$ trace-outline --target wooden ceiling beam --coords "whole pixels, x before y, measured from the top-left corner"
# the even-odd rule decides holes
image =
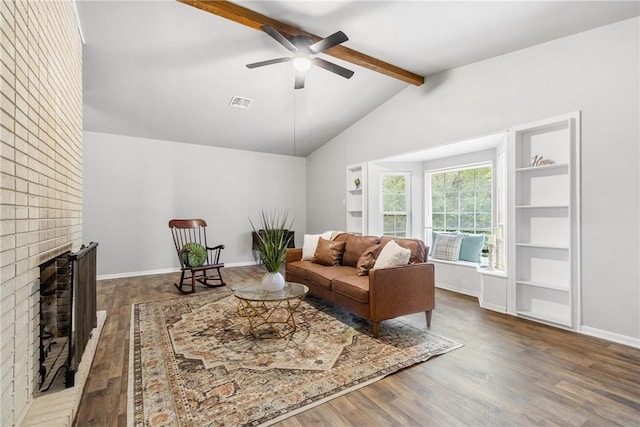
[[[316,42],[323,38],[273,19],[225,0],[177,0],[177,1],[258,30],[264,25],[270,25],[280,32],[291,36],[304,35],[312,38]],[[323,53],[334,57],[397,79],[413,85],[419,86],[424,83],[424,77],[359,52],[341,45],[337,45],[323,52]]]

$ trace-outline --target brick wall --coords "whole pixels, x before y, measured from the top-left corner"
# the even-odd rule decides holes
[[[0,133],[1,149],[0,276],[0,426],[19,425],[31,403],[38,361],[38,307],[37,280],[41,263],[67,250],[77,250],[81,242],[82,223],[82,46],[72,3],[68,1],[29,1],[1,0],[0,5]]]

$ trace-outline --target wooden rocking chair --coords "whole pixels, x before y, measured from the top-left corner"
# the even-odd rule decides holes
[[[197,281],[208,287],[217,287],[225,285],[221,271],[225,264],[219,262],[221,250],[225,248],[224,244],[211,247],[207,246],[206,231],[206,222],[201,219],[171,219],[169,223],[176,250],[181,266],[181,276],[179,284],[173,284],[182,294],[195,293],[195,282]],[[188,285],[190,280],[191,291],[182,290],[183,285]],[[219,281],[219,283],[211,284],[207,281]]]

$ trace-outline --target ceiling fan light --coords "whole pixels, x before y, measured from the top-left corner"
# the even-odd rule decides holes
[[[295,57],[292,62],[295,69],[299,71],[306,71],[310,68],[311,64],[311,62],[308,58],[304,57]]]

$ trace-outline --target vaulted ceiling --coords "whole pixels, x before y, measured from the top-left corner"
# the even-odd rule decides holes
[[[235,1],[237,5],[323,38],[341,29],[349,38],[343,46],[425,77],[425,85],[407,89],[408,83],[325,54],[319,56],[356,72],[348,81],[317,66],[310,69],[304,89],[294,90],[294,74],[290,62],[252,69],[246,68],[245,64],[288,55],[288,51],[263,32],[180,2],[169,0],[136,1],[78,0],[77,8],[85,41],[83,57],[84,130],[305,157],[402,90],[428,90],[432,74],[636,16],[640,13],[639,2],[633,1],[516,1],[512,2],[386,1]],[[249,109],[232,108],[228,105],[234,96],[252,99]]]

